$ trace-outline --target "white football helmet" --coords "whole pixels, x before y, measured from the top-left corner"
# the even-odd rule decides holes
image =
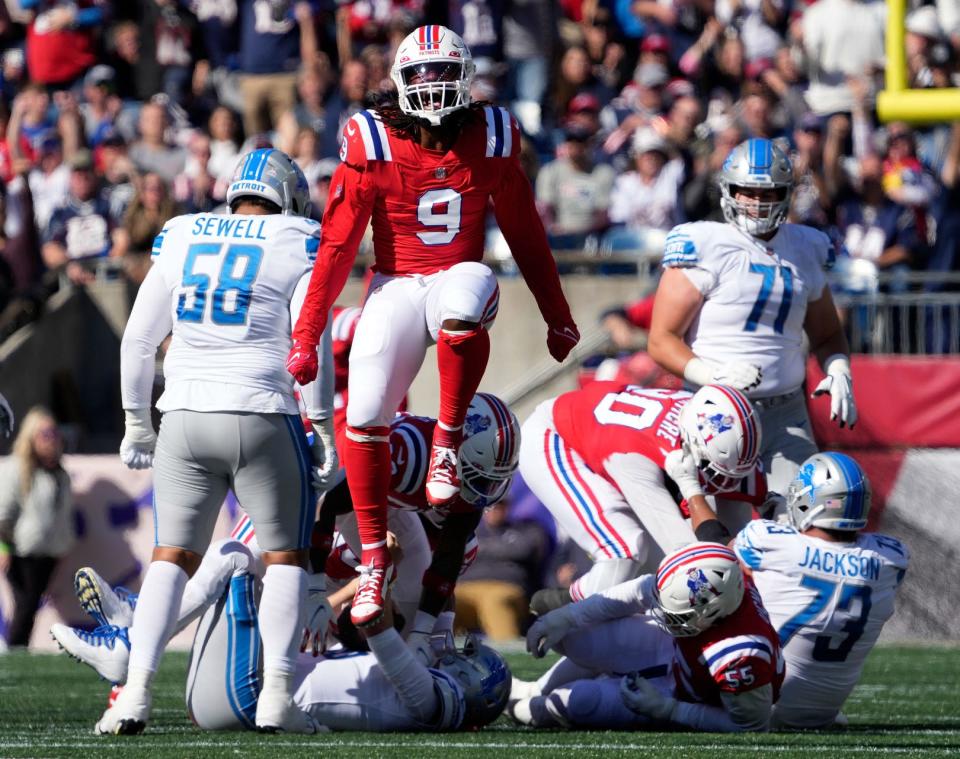
[[[397,88],[400,109],[405,113],[423,119],[437,127],[448,114],[470,105],[470,90],[475,71],[472,55],[461,37],[450,29],[439,25],[421,26],[409,34],[400,44],[390,74]]]
[[[691,637],[701,633],[739,608],[744,594],[743,576],[739,562],[732,550],[718,543],[697,542],[671,552],[660,563],[656,577],[657,606],[650,612],[664,631],[675,637]]]
[[[679,420],[681,442],[698,461],[704,491],[709,495],[731,491],[739,485],[740,480],[754,470],[760,453],[761,431],[753,406],[743,393],[731,387],[722,385],[708,385],[699,389],[681,409]]]
[[[821,452],[809,457],[801,466],[787,493],[787,509],[791,522],[796,529],[803,531],[810,527],[844,531],[854,531],[862,529],[866,526],[872,499],[872,490],[868,479],[860,466],[850,457],[842,453],[832,452]]]
[[[297,164],[284,152],[271,148],[263,148],[249,152],[238,165],[226,194],[227,205],[232,209],[236,200],[245,196],[251,196],[265,199],[279,206],[284,215],[310,216],[311,207],[309,186],[304,174]]]
[[[503,401],[493,394],[477,393],[471,402],[464,423],[464,438],[460,448],[459,458],[461,482],[461,497],[469,503],[481,508],[495,504],[503,497],[518,466],[520,435],[520,426],[516,417]]]
[[[724,162],[718,180],[721,192],[721,205],[725,220],[751,235],[765,234],[777,229],[787,217],[794,180],[793,168],[789,157],[769,139],[753,138],[740,143],[732,150]],[[778,190],[780,196],[777,201],[759,203],[739,202],[734,197],[738,188],[764,189],[771,188]]]

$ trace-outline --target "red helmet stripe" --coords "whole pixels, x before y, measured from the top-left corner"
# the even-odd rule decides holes
[[[693,544],[664,559],[657,573],[657,589],[662,589],[667,580],[680,568],[687,565],[703,559],[716,558],[724,559],[737,563],[737,557],[731,550],[718,544],[714,545]]]
[[[498,463],[511,461],[514,454],[515,443],[509,411],[498,397],[487,393],[477,393],[488,404],[497,420],[498,432]]]
[[[749,402],[744,395],[734,388],[717,385],[716,388],[728,398],[737,411],[745,437],[743,453],[740,458],[742,462],[754,459],[757,455],[757,436],[756,418],[752,411]]]

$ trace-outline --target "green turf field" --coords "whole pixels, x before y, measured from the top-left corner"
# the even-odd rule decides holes
[[[202,732],[190,725],[184,712],[183,689],[186,655],[168,654],[158,678],[152,721],[146,733],[139,737],[103,738],[92,735],[92,727],[104,707],[108,688],[92,672],[64,655],[31,655],[15,653],[0,657],[0,757],[193,757],[260,756],[282,759],[298,757],[465,757],[506,755],[548,757],[640,754],[661,757],[774,756],[831,757],[882,754],[900,757],[960,756],[960,648],[928,647],[879,647],[872,655],[862,682],[846,705],[851,727],[843,733],[732,736],[679,733],[639,733],[534,731],[514,727],[504,718],[480,734],[339,734],[314,737]],[[508,657],[517,676],[531,679],[546,666],[520,654]]]

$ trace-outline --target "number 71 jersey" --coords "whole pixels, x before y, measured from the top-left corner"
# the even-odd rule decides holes
[[[165,392],[156,406],[162,411],[185,409],[197,411],[241,411],[294,414],[300,413],[293,395],[293,380],[284,368],[292,329],[291,302],[302,279],[304,293],[319,243],[320,224],[310,219],[283,215],[196,214],[180,216],[168,221],[152,247],[153,266],[169,297],[165,305],[172,323],[172,340],[164,362]]]
[[[696,355],[719,364],[734,360],[746,361],[759,366],[763,373],[760,387],[747,393],[750,398],[770,397],[794,391],[801,386],[805,376],[805,359],[803,329],[808,303],[820,299],[827,284],[823,270],[833,261],[833,243],[825,234],[809,227],[784,223],[769,242],[753,238],[731,224],[712,222],[696,222],[676,226],[666,238],[663,260],[664,268],[681,268],[704,298],[703,305],[687,332],[686,341]]]

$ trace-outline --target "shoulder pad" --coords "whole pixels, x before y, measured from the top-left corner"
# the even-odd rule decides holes
[[[910,553],[908,547],[898,539],[886,535],[875,533],[865,533],[863,537],[870,537],[872,545],[871,547],[879,553],[888,561],[895,566],[905,569],[909,565]]]
[[[484,106],[484,113],[486,128],[486,146],[485,157],[490,158],[503,158],[519,155],[521,143],[519,126],[507,109],[496,106]]]
[[[180,215],[166,221],[161,230],[154,239],[151,251],[151,258],[154,259],[162,252],[164,240],[171,231],[186,220],[192,217],[192,215]]]
[[[375,110],[363,110],[351,117],[344,126],[340,156],[342,162],[355,166],[362,166],[371,161],[392,161],[392,153],[387,130]]]
[[[699,262],[699,255],[690,224],[682,224],[673,228],[668,234],[665,242],[662,263],[663,268],[674,267],[693,267]]]

